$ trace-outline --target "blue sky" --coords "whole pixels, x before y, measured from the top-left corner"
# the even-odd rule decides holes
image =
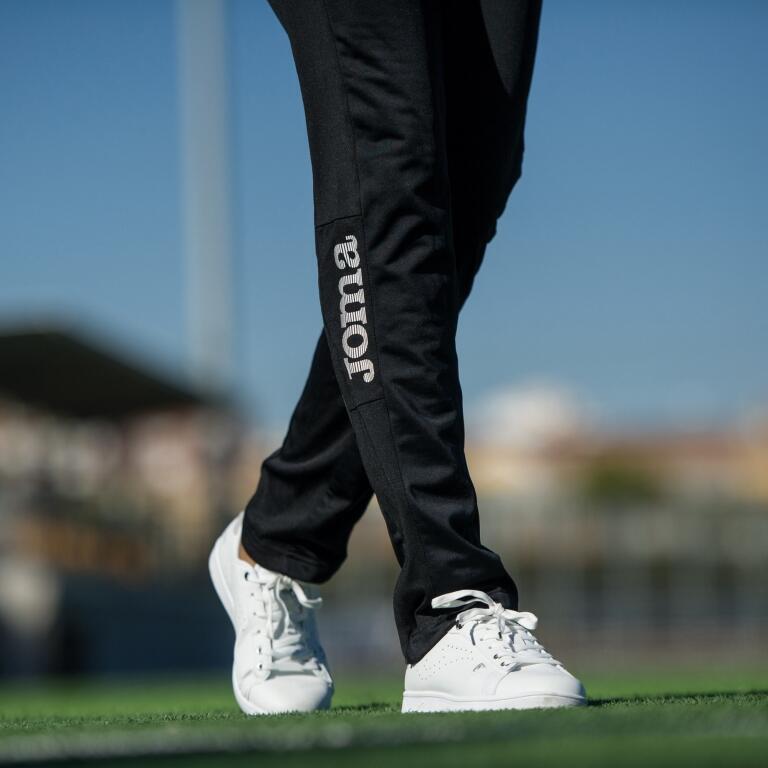
[[[508,206],[462,322],[459,339],[465,400],[470,409],[493,391],[532,381],[554,382],[591,403],[608,423],[702,423],[731,419],[768,400],[768,150],[768,105],[766,101],[768,2],[687,0],[632,2],[546,0],[530,108],[524,174]],[[46,317],[76,321],[145,354],[166,368],[183,370],[186,352],[180,214],[177,80],[173,1],[164,0],[1,0],[0,5],[0,321]],[[301,387],[320,323],[314,269],[310,172],[300,97],[287,41],[263,0],[233,0],[230,4],[234,188],[236,221],[238,393],[260,424],[285,423]]]

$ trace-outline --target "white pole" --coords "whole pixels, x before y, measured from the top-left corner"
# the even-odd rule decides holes
[[[227,73],[227,37],[225,0],[177,0],[177,14],[180,108],[180,130],[182,157],[182,209],[184,252],[187,275],[186,292],[190,371],[197,383],[208,390],[226,391],[232,384],[233,350],[232,226],[229,136],[229,85]]]

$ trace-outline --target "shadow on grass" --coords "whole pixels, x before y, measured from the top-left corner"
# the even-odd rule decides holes
[[[649,694],[640,694],[627,696],[589,699],[586,707],[592,709],[619,706],[631,706],[673,704],[742,703],[756,703],[756,700],[764,699],[768,700],[768,689],[752,689],[739,691],[730,690],[710,692],[682,692]],[[333,706],[330,710],[308,714],[277,715],[283,719],[302,719],[322,717],[332,717],[342,715],[354,716],[396,714],[400,714],[400,704],[392,702],[372,702],[366,704]],[[443,714],[462,714],[460,713],[441,713]]]
[[[726,703],[737,703],[741,701],[752,703],[757,699],[768,699],[768,689],[752,689],[737,691],[732,690],[701,692],[682,692],[650,694],[640,694],[620,697],[592,698],[588,700],[587,707],[592,708],[627,705],[692,704],[703,704],[719,702]],[[391,714],[400,712],[400,703],[386,702],[372,702],[364,705],[349,705],[335,706],[325,714],[335,715]]]
[[[710,703],[716,701],[727,701],[734,702],[740,699],[768,698],[768,689],[754,689],[746,691],[724,691],[700,693],[687,692],[669,693],[662,693],[653,695],[641,694],[633,696],[616,697],[597,699],[591,699],[587,702],[589,707],[602,707],[616,705],[637,704],[690,703]]]

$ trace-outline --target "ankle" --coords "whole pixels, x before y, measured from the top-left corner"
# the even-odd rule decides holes
[[[253,559],[248,553],[241,542],[239,545],[238,556],[241,560],[247,563],[252,566],[256,566],[256,562]]]

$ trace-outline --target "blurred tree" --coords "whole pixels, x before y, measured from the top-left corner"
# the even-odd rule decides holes
[[[579,484],[581,493],[588,503],[603,505],[611,505],[633,503],[656,503],[662,501],[667,495],[662,479],[651,469],[622,457],[609,457],[598,458],[584,468]]]

